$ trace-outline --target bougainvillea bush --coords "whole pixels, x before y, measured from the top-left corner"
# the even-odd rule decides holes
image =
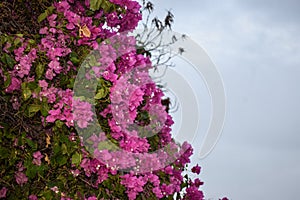
[[[102,199],[203,199],[203,193],[199,188],[203,183],[197,178],[192,180],[187,175],[183,175],[193,151],[191,145],[185,142],[180,147],[171,137],[172,118],[167,112],[166,105],[162,104],[164,96],[163,92],[151,79],[148,72],[151,67],[150,54],[138,48],[134,37],[126,33],[135,29],[142,18],[139,3],[129,0],[92,0],[78,1],[74,0],[52,1],[8,1],[1,2],[1,24],[0,85],[1,96],[0,101],[0,198],[9,199],[85,199],[89,200]],[[192,167],[192,173],[200,174],[199,165]]]

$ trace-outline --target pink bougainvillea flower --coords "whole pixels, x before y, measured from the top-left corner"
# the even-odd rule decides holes
[[[80,21],[80,16],[73,12],[69,10],[65,10],[64,13],[64,15],[69,22],[70,23],[75,24],[73,25],[77,25]]]
[[[19,109],[21,105],[17,97],[16,96],[12,96],[11,100],[10,101],[12,104],[14,110],[19,110]]]
[[[219,200],[230,200],[226,197],[223,198]]]
[[[32,62],[37,58],[37,49],[33,48],[32,48],[29,53],[28,56],[28,57],[31,63]]]
[[[97,197],[93,196],[89,197],[88,196],[87,200],[97,200]]]
[[[199,178],[196,178],[194,181],[195,186],[198,187],[204,184],[202,181],[201,182]]]
[[[74,120],[80,128],[85,128],[87,127],[89,123],[88,122],[94,119],[93,118],[92,106],[90,103],[78,100],[74,100],[73,103],[73,112]]]
[[[70,9],[70,5],[69,4],[66,0],[61,0],[63,1],[55,2],[54,5],[56,7],[57,11],[62,12],[62,13]]]
[[[43,88],[47,88],[48,86],[48,82],[47,84],[46,80],[39,80],[39,86]]]
[[[27,183],[28,179],[27,176],[22,172],[18,171],[16,172],[15,173],[15,179],[17,183],[17,184],[22,185],[26,183]]]
[[[197,174],[201,174],[200,173],[201,168],[198,164],[192,168],[192,172]]]
[[[23,55],[25,49],[26,48],[22,46],[14,50],[15,57],[16,61],[19,61],[20,59]]]
[[[184,197],[184,199],[193,200],[203,200],[204,198],[203,192],[198,190],[198,188],[194,186],[191,186],[186,189],[186,193]]]
[[[52,69],[48,69],[46,72],[46,76],[45,74],[46,79],[51,80],[55,77],[53,76],[56,76],[53,71]]]
[[[42,34],[48,34],[48,27],[44,27],[40,29],[39,33]]]
[[[107,16],[107,22],[108,26],[112,27],[116,27],[120,22],[120,20],[117,13],[115,12],[111,12],[113,13],[109,13]]]
[[[72,30],[76,27],[75,26],[74,23],[68,23],[66,26],[67,29]]]
[[[47,17],[49,24],[51,27],[55,27],[56,25],[56,21],[54,20],[58,17],[57,16],[56,14],[53,14]]]
[[[71,170],[72,175],[75,177],[77,177],[80,173],[81,172],[77,169],[73,170]]]
[[[135,200],[138,193],[143,191],[143,188],[147,181],[143,176],[139,176],[139,177],[130,173],[131,174],[126,174],[120,177],[122,178],[121,183],[123,185],[127,188],[126,193],[127,193],[130,200]]]
[[[30,200],[38,200],[37,196],[33,194],[32,194],[27,198]]]
[[[58,193],[59,192],[59,188],[57,186],[53,186],[55,187],[50,188],[53,192]]]
[[[7,42],[3,49],[4,52],[9,53],[8,47],[9,49],[11,47],[11,43]]]
[[[17,163],[16,167],[17,167],[19,172],[25,171],[23,170],[25,169],[22,162],[21,161]]]
[[[7,87],[5,91],[8,93],[11,93],[16,90],[19,90],[21,87],[21,80],[17,79],[19,78],[13,77],[12,76],[11,83],[8,88]]]
[[[5,198],[6,196],[6,194],[8,190],[6,187],[2,187],[2,189],[0,191],[0,198]]]
[[[163,196],[161,189],[158,187],[154,187],[152,190],[152,191],[156,196],[158,199],[162,198]]]
[[[60,63],[56,60],[52,60],[48,65],[50,69],[54,70],[56,74],[59,74],[61,72],[62,68],[60,65]],[[57,48],[56,50],[58,50]]]
[[[41,159],[45,156],[42,155],[40,151],[36,151],[38,152],[33,153],[33,158],[34,158],[32,162],[34,164],[40,166],[41,164]]]
[[[51,110],[48,112],[49,114],[46,119],[47,122],[53,122],[58,119],[60,118],[61,114],[61,110],[59,109],[54,109],[56,110]]]
[[[59,188],[57,186],[53,186],[55,187],[50,188],[53,192],[58,193],[59,192]]]
[[[103,161],[104,162],[111,159],[112,157],[110,153],[109,154],[108,150],[104,149],[106,150],[100,150],[100,152],[97,148],[94,152],[94,157],[98,159],[99,161]]]

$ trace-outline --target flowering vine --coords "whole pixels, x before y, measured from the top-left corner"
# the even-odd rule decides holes
[[[193,180],[183,173],[186,169],[193,151],[191,145],[186,142],[179,146],[172,138],[171,129],[173,121],[162,101],[164,96],[163,92],[150,78],[148,70],[152,68],[150,58],[137,51],[135,38],[125,33],[135,29],[142,16],[139,3],[131,0],[84,0],[79,1],[69,0],[55,1],[38,15],[39,33],[33,35],[22,33],[1,35],[0,89],[1,93],[0,148],[0,198],[13,199],[69,199],[82,199],[86,200],[105,199],[174,199],[205,199],[200,187],[204,183],[198,178]],[[200,166],[192,167],[192,173],[200,174]],[[93,87],[90,83],[96,77],[97,85]],[[102,131],[97,130],[96,121]]]

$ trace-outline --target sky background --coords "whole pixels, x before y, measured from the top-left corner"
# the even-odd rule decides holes
[[[220,197],[227,196],[233,200],[251,200],[255,199],[290,200],[299,199],[300,175],[300,89],[300,2],[296,0],[292,1],[266,0],[262,1],[254,0],[249,1],[225,0],[192,0],[188,1],[176,0],[153,0],[157,16],[164,16],[167,10],[171,10],[175,16],[174,31],[188,35],[202,47],[213,61],[218,69],[223,80],[227,99],[227,114],[221,138],[216,146],[209,156],[202,160],[194,156],[193,163],[198,162],[202,167],[201,178],[205,183],[203,190],[207,199],[216,200]],[[202,145],[198,142],[192,144],[197,154],[197,147]]]

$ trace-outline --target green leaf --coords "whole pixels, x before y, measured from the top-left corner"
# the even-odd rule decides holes
[[[31,43],[31,45],[36,43],[36,41],[32,39],[29,39],[28,41],[30,45]]]
[[[61,146],[60,146],[56,143],[55,143],[53,148],[53,152],[56,154],[58,154],[61,150]]]
[[[21,37],[25,36],[22,34],[16,34],[16,36]]]
[[[70,78],[69,81],[69,82],[67,86],[69,88],[73,88],[75,80],[74,78]]]
[[[36,89],[38,86],[39,85],[35,82],[29,82],[27,85],[28,88],[32,90]]]
[[[62,128],[62,127],[64,124],[65,123],[59,120],[56,120],[55,123],[56,127],[61,128]]]
[[[48,10],[44,10],[46,11],[38,16],[38,21],[39,23],[43,21],[45,19],[51,14],[52,14],[52,13],[54,9],[54,8],[55,7],[51,6],[46,9]]]
[[[29,99],[32,94],[31,90],[28,88],[26,88],[22,90],[22,94],[23,98],[25,101]]]
[[[32,165],[29,167],[27,167],[26,174],[28,177],[29,178],[31,179],[35,177],[37,173],[37,166],[36,165]]]
[[[106,1],[104,1],[101,6],[102,7],[104,11],[109,12],[112,5],[110,2]]]
[[[80,60],[79,61],[77,53],[73,51],[73,52],[70,53],[69,57],[71,62],[75,65],[79,64]]]
[[[101,90],[100,88],[94,98],[98,100],[99,99],[104,98],[106,96],[105,91],[102,87]]]
[[[104,0],[90,0],[90,9],[94,11],[99,10],[101,5],[103,1]]]
[[[110,142],[106,141],[103,141],[99,143],[98,146],[98,150],[106,150],[113,151],[117,149],[118,148],[117,145],[116,145],[113,143],[109,141]]]
[[[30,104],[28,108],[29,116],[30,117],[34,116],[34,114],[38,112],[39,110],[40,112],[41,106],[42,105],[31,104],[31,106]]]
[[[7,148],[3,147],[0,146],[0,158],[3,159],[9,158],[10,154],[10,152]]]
[[[25,139],[28,145],[34,150],[38,149],[37,148],[37,143],[34,142],[30,139],[27,138]]]
[[[20,38],[16,38],[14,41],[14,45],[16,46],[21,43],[21,39]]]
[[[40,196],[44,197],[40,199],[45,200],[52,200],[54,198],[51,190],[46,190],[46,188],[43,192],[42,191]]]
[[[48,116],[48,111],[49,113],[50,108],[47,102],[44,102],[42,103],[41,112],[44,117]]]
[[[47,11],[49,14],[53,13],[54,8],[56,7],[53,6],[51,6],[47,8]]]
[[[99,66],[100,64],[101,63],[97,62],[96,57],[94,55],[90,55],[88,58],[88,65],[85,67],[89,68],[90,66],[94,67],[92,66]]]
[[[36,68],[35,71],[37,75],[37,77],[39,80],[42,76],[44,72],[44,65],[40,63],[39,63]]]
[[[65,165],[67,162],[68,157],[67,159],[67,157],[61,154],[57,156],[56,160],[59,165],[60,166]]]
[[[65,185],[67,181],[66,177],[64,175],[60,174],[57,178],[59,180]]]
[[[47,18],[48,14],[47,12],[43,12],[45,13],[41,13],[38,17],[38,21],[39,23],[43,21],[43,20]]]
[[[80,60],[76,57],[71,57],[70,60],[74,65],[76,65],[80,63]]]
[[[74,154],[73,153],[72,160],[72,164],[74,164],[78,166],[80,164],[82,159],[82,155],[77,152]]]
[[[61,149],[63,155],[68,153],[66,144],[62,144]]]
[[[11,77],[9,73],[7,72],[4,73],[4,74],[6,77],[6,81],[4,83],[4,87],[7,88],[11,83]]]
[[[7,54],[3,54],[2,58],[1,56],[1,61],[5,64],[11,69],[13,69],[13,68],[16,63],[16,61]]]

